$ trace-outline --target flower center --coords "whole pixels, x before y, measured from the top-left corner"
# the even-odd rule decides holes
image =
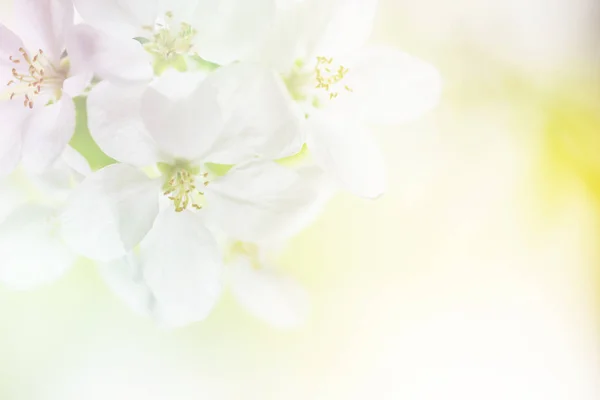
[[[322,89],[329,94],[329,99],[331,100],[338,97],[339,91],[344,90],[348,92],[354,91],[348,86],[342,84],[343,79],[350,70],[342,65],[336,66],[333,58],[317,57],[317,62],[314,69],[317,83],[316,88],[318,89]]]
[[[199,210],[203,207],[204,193],[197,188],[198,181],[202,183],[205,188],[209,183],[208,176],[208,172],[202,173],[199,167],[195,167],[179,163],[173,166],[161,164],[159,168],[164,171],[167,179],[163,187],[163,194],[169,198],[174,203],[176,212],[181,212],[189,208]]]
[[[60,66],[56,66],[46,57],[41,49],[32,56],[24,48],[19,48],[19,56],[9,56],[9,60],[15,65],[12,71],[12,78],[6,85],[10,94],[11,100],[22,96],[24,107],[33,108],[35,99],[42,94],[49,96],[48,101],[57,100],[61,97],[63,83],[67,76],[67,70]]]
[[[324,105],[322,101],[335,99],[343,92],[353,92],[352,88],[343,82],[349,71],[349,69],[340,64],[336,64],[333,59],[320,56],[316,58],[316,64],[312,69],[306,68],[305,64],[300,59],[296,62],[290,74],[284,77],[284,81],[289,92],[294,100],[304,103],[308,103],[312,107],[319,108]]]
[[[151,36],[144,45],[148,52],[165,60],[171,60],[181,55],[187,55],[192,51],[193,45],[193,40],[197,32],[192,26],[184,22],[177,24],[174,20],[173,13],[167,12],[164,18],[157,20],[154,26],[145,26],[143,29],[150,32]]]

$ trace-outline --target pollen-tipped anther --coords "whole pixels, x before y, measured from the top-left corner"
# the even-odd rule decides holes
[[[17,96],[23,96],[23,100],[24,107],[30,108],[34,108],[34,98],[44,92],[48,93],[50,98],[58,99],[62,94],[62,85],[67,76],[67,70],[55,67],[50,60],[45,57],[44,52],[40,49],[32,58],[23,47],[18,49],[19,56],[9,55],[9,61],[16,65],[21,64],[26,64],[18,69],[15,67],[11,69],[12,79],[5,85],[14,87],[9,98],[13,99]]]
[[[331,101],[339,96],[339,91],[335,90],[334,88],[338,87],[350,70],[342,65],[334,69],[336,70],[334,74],[333,62],[333,58],[328,58],[319,56],[314,70],[317,83],[315,87],[317,89],[322,89],[328,93]],[[348,92],[354,92],[347,84],[342,87]]]

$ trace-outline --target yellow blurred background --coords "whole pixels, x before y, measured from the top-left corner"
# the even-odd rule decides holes
[[[437,65],[444,77],[444,96],[436,111],[412,125],[376,130],[387,158],[389,192],[375,203],[340,194],[330,203],[319,220],[290,243],[281,260],[281,265],[307,287],[312,297],[312,315],[306,325],[295,331],[278,331],[245,314],[228,294],[207,321],[173,332],[159,330],[152,322],[134,315],[106,289],[91,265],[80,264],[56,285],[34,292],[16,293],[0,288],[0,400],[199,399],[327,399],[596,400],[600,398],[599,272],[600,140],[600,6],[596,0],[419,0],[382,0],[372,42],[391,44]],[[11,27],[11,1],[0,0],[0,20]]]

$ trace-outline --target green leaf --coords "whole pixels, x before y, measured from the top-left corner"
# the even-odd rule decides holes
[[[139,43],[143,45],[149,42],[149,39],[148,39],[144,37],[136,37],[133,39],[139,42]]]

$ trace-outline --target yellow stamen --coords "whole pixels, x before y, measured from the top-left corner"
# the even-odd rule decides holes
[[[164,193],[162,193],[174,202],[176,212],[182,212],[190,207],[199,210],[203,207],[201,203],[204,193],[198,190],[196,186],[197,170],[190,167],[179,165],[169,169],[170,177],[163,187]],[[206,180],[202,183],[206,186],[210,183]],[[201,175],[206,179],[208,174]]]
[[[178,27],[173,21],[173,12],[166,12],[163,23],[157,23],[154,27],[144,26],[143,29],[152,32],[152,36],[144,46],[148,52],[160,57],[165,60],[170,60],[180,55],[191,53],[193,45],[193,39],[197,32],[192,26],[182,21]]]
[[[315,73],[317,82],[316,89],[323,89],[329,93],[329,99],[332,100],[338,97],[339,92],[335,89],[350,71],[342,65],[340,65],[333,74],[333,58],[327,58],[322,56],[318,56],[315,68]],[[354,92],[348,85],[344,85],[344,89],[349,92]]]

